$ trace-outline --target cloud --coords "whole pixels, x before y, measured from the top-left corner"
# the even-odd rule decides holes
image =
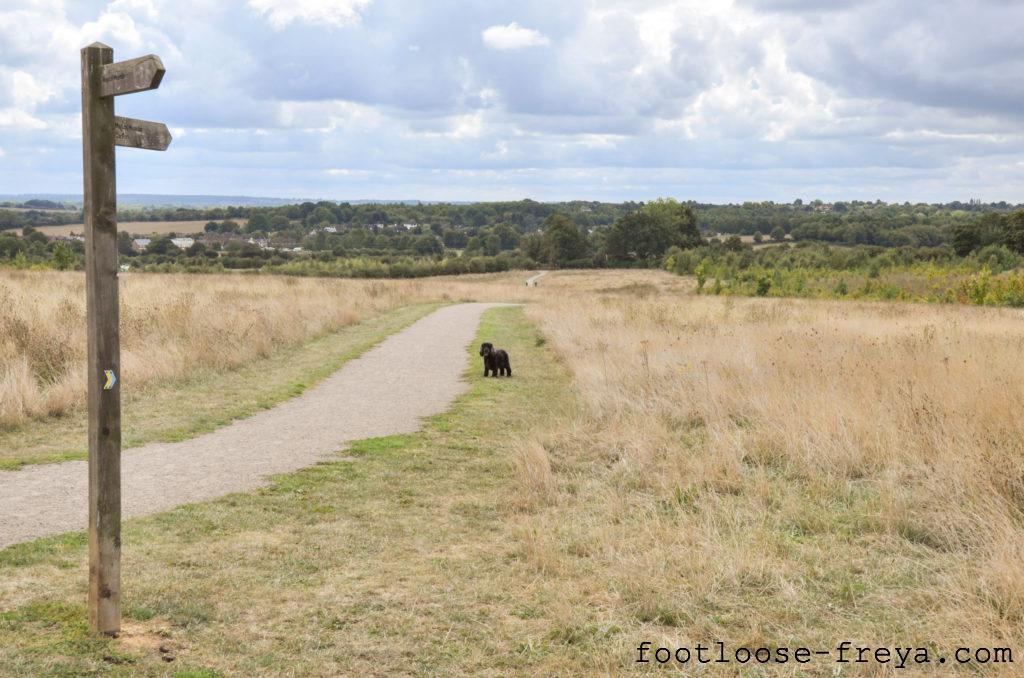
[[[536,30],[522,27],[517,22],[512,22],[506,25],[496,25],[486,28],[482,33],[482,37],[485,44],[494,49],[503,51],[523,49],[522,48],[550,45],[550,39]]]
[[[9,191],[80,191],[79,47],[97,39],[112,45],[119,60],[157,52],[168,68],[160,90],[117,99],[118,114],[163,121],[174,129],[175,141],[168,154],[119,153],[119,189],[123,192],[222,192],[310,197],[466,199],[497,197],[644,199],[663,194],[707,200],[812,197],[936,199],[975,197],[1020,200],[1024,178],[1024,96],[1016,84],[1024,59],[1017,28],[1024,20],[1024,5],[1003,0],[954,0],[929,6],[910,0],[566,0],[408,2],[400,0],[249,0],[245,3],[193,0],[0,0],[0,140],[0,183]]]
[[[295,21],[339,27],[359,22],[362,10],[370,4],[373,0],[248,0],[248,6],[262,16],[265,16],[273,28],[279,31]]]

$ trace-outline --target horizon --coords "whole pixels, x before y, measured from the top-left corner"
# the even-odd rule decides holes
[[[166,154],[119,150],[118,193],[158,195],[318,195],[336,201],[492,202],[513,200],[625,202],[671,196],[712,204],[794,200],[944,203],[965,195],[986,202],[1024,203],[1024,135],[1018,131],[1024,97],[1014,83],[1022,55],[1014,28],[1024,20],[1024,8],[995,0],[934,5],[906,1],[887,5],[857,0],[569,1],[556,8],[534,0],[509,6],[460,0],[413,8],[393,0],[250,0],[230,4],[196,0],[11,0],[0,15],[0,188],[10,194],[74,194],[81,190],[79,48],[97,40],[113,46],[115,61],[156,53],[168,69],[159,90],[117,100],[117,113],[165,122],[175,138]]]
[[[660,196],[635,200],[589,200],[576,198],[561,200],[538,200],[529,197],[513,198],[505,200],[429,200],[413,198],[399,199],[364,198],[288,197],[260,195],[202,194],[163,194],[119,193],[118,197],[122,207],[198,207],[208,208],[221,207],[274,207],[306,203],[329,202],[339,204],[368,205],[380,204],[427,205],[444,204],[461,205],[504,202],[518,202],[531,201],[543,204],[563,204],[577,202],[596,202],[606,204],[622,204],[629,202],[643,204],[662,199],[676,200],[681,203],[716,206],[740,206],[747,204],[795,205],[799,199],[804,206],[819,201],[823,204],[876,204],[880,201],[884,205],[947,205],[955,203],[988,205],[1005,204],[1011,207],[1024,204],[1006,200],[983,201],[977,198],[959,199],[955,198],[939,201],[884,200],[878,199],[869,200],[849,199],[824,200],[820,198],[795,198],[788,200],[747,200],[732,202],[708,202],[669,196]],[[47,200],[69,204],[81,204],[80,196],[72,193],[31,193],[0,194],[0,203],[34,200]],[[144,201],[167,198],[166,203]]]

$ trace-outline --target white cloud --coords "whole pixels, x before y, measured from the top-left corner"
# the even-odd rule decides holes
[[[17,108],[0,109],[0,128],[8,127],[23,130],[39,130],[47,128],[47,124],[43,121]]]
[[[325,24],[336,27],[360,22],[361,12],[373,0],[248,0],[249,7],[267,19],[273,28],[280,30],[293,22],[298,21],[313,24]]]
[[[549,38],[536,30],[523,27],[514,21],[506,25],[496,25],[489,27],[482,32],[482,38],[489,47],[499,50],[515,50],[529,47],[542,46],[550,44]]]
[[[1024,134],[1020,134],[1021,93],[1011,85],[1023,57],[1014,31],[1024,17],[1024,4],[1007,0],[955,0],[936,9],[906,0],[564,0],[553,10],[549,0],[518,0],[515,4],[462,0],[418,4],[402,0],[67,0],[0,0],[0,183],[10,191],[80,190],[79,47],[97,39],[112,45],[118,60],[153,52],[163,57],[169,73],[159,91],[118,101],[119,112],[171,124],[176,143],[167,155],[125,154],[125,192],[249,192],[294,196],[476,199],[495,196],[645,198],[668,193],[700,199],[790,199],[795,196],[948,199],[967,195],[1024,200]]]

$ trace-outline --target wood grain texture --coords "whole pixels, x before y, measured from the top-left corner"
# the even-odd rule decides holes
[[[166,124],[136,119],[116,116],[114,120],[114,144],[119,146],[161,151],[166,150],[172,139]]]
[[[102,71],[99,97],[110,97],[150,90],[158,88],[166,69],[157,55],[148,55],[134,59],[110,64],[103,66]]]
[[[83,149],[87,308],[89,451],[88,467],[89,483],[89,587],[90,627],[97,632],[115,636],[120,629],[121,484],[120,480],[121,424],[120,383],[104,391],[105,369],[120,375],[119,352],[118,262],[116,220],[115,120],[113,98],[101,96],[104,67],[113,61],[113,50],[105,45],[95,43],[81,50]]]

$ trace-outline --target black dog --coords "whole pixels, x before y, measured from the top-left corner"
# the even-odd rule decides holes
[[[494,378],[500,375],[512,376],[508,354],[505,350],[499,349],[495,349],[491,343],[486,342],[481,345],[479,353],[483,358],[484,362],[484,377],[487,377],[489,371]]]

